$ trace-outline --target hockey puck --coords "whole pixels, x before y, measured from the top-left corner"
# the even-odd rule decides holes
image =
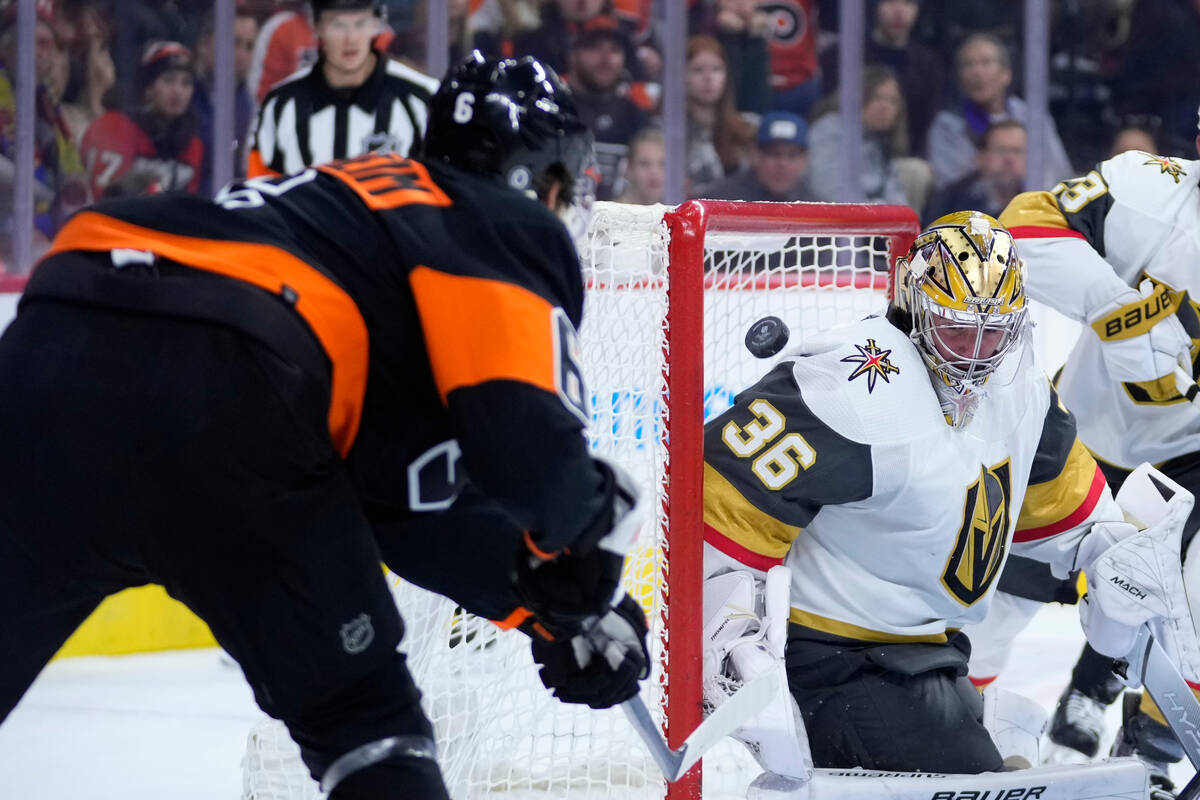
[[[760,359],[770,358],[780,352],[789,340],[790,332],[787,326],[778,316],[767,316],[757,321],[748,329],[745,339],[746,346],[750,353]]]

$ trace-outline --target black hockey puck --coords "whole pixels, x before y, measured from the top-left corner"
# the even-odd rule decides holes
[[[778,316],[767,316],[757,321],[748,329],[745,339],[746,346],[750,353],[760,359],[770,358],[780,352],[789,340],[790,332],[787,326]]]

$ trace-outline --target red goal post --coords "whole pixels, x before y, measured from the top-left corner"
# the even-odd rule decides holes
[[[720,286],[722,279],[708,255],[712,234],[832,237],[831,247],[842,237],[880,237],[886,244],[885,269],[874,263],[867,272],[854,263],[799,266],[795,272],[767,270],[735,282],[734,291],[762,291],[832,287],[854,290],[881,290],[890,296],[890,279],[896,256],[904,254],[921,229],[915,213],[909,207],[812,203],[774,203],[694,200],[664,214],[663,219],[669,233],[667,347],[669,414],[666,426],[668,459],[666,548],[670,553],[665,592],[693,599],[670,609],[666,625],[669,642],[667,670],[671,673],[666,706],[666,732],[669,744],[677,748],[702,719],[700,696],[702,609],[700,590],[702,563],[703,426],[706,394],[704,360],[696,354],[697,345],[707,348],[704,326],[705,291]],[[700,765],[667,790],[669,799],[700,798]],[[794,328],[794,322],[783,315],[784,321]],[[743,319],[747,327],[755,319]]]

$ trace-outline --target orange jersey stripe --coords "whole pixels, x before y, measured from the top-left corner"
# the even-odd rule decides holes
[[[524,607],[519,607],[502,620],[492,620],[493,624],[503,630],[507,630],[518,627],[532,616],[532,611]]]
[[[361,419],[368,369],[369,339],[366,325],[355,303],[343,289],[313,266],[278,247],[265,244],[216,240],[172,234],[127,223],[96,212],[85,211],[75,215],[59,233],[47,255],[70,250],[99,251],[121,248],[149,251],[182,264],[245,281],[279,296],[287,286],[299,295],[294,308],[303,317],[323,347],[332,364],[332,390],[327,422],[334,446],[343,457],[347,455],[355,439]]]
[[[281,174],[267,167],[263,161],[261,154],[257,149],[251,149],[248,154],[247,163],[247,169],[246,173],[248,178],[261,177],[261,176],[280,177]]]
[[[453,390],[496,380],[514,380],[556,393],[555,322],[551,303],[528,289],[498,280],[449,274],[419,265],[410,274],[410,283],[418,308],[434,379],[444,404]]]

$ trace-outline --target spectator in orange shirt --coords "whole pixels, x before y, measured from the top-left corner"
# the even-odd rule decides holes
[[[304,2],[293,1],[281,3],[281,9],[264,22],[256,38],[250,70],[247,81],[256,102],[261,104],[267,93],[274,85],[317,59],[317,40]]]

